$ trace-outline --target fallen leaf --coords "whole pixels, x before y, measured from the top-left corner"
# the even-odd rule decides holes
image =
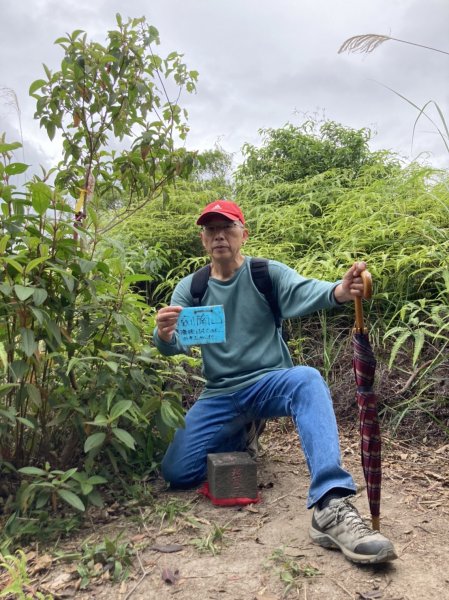
[[[169,535],[175,533],[177,533],[177,529],[173,527],[168,527],[164,529],[163,529],[159,532],[161,536],[162,535]]]
[[[61,573],[54,578],[48,585],[49,589],[53,592],[53,591],[57,591],[61,588],[65,586],[73,579],[73,573],[68,573],[64,572],[66,573]]]
[[[127,590],[127,585],[125,581],[122,581],[122,582],[119,589],[119,593],[121,594],[125,594]]]
[[[360,600],[375,600],[383,597],[383,593],[381,590],[377,589],[365,592],[358,592],[358,597],[359,595]]]
[[[58,591],[58,598],[71,598],[75,596],[76,592],[76,591],[75,587],[71,587]]]
[[[185,548],[181,545],[177,544],[169,544],[165,545],[161,544],[155,544],[150,547],[150,551],[151,550],[163,553],[173,553],[178,552],[183,550]]]
[[[45,554],[40,556],[36,559],[35,563],[32,568],[32,572],[33,574],[50,568],[52,564],[53,560],[52,556],[48,554]]]
[[[436,455],[437,454],[443,453],[445,450],[449,449],[449,444],[446,444],[435,450]]]
[[[141,541],[147,537],[147,534],[145,533],[141,533],[143,534],[137,534],[130,538],[130,541],[133,543],[140,541]]]

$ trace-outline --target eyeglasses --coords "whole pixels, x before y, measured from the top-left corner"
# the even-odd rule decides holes
[[[237,221],[226,223],[218,225],[206,225],[202,227],[202,231],[207,235],[214,235],[220,231],[227,233],[231,233],[238,228],[244,229],[242,224]]]

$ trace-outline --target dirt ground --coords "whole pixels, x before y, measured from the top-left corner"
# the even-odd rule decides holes
[[[262,499],[259,504],[243,508],[215,507],[194,491],[176,493],[165,489],[163,482],[158,482],[156,493],[159,506],[181,506],[190,501],[189,510],[173,516],[171,522],[168,513],[155,519],[141,506],[139,519],[115,515],[86,527],[81,536],[59,547],[66,551],[75,550],[82,540],[112,538],[120,532],[134,550],[130,576],[124,582],[112,584],[105,573],[92,577],[88,589],[80,590],[76,565],[70,565],[31,555],[30,565],[38,566],[33,577],[34,589],[53,594],[54,598],[117,600],[274,600],[286,597],[307,600],[328,599],[440,600],[449,599],[449,443],[431,448],[386,438],[383,445],[382,532],[393,540],[400,558],[385,566],[357,566],[347,561],[340,552],[323,549],[311,543],[308,535],[311,513],[305,506],[308,484],[307,469],[294,431],[282,422],[272,422],[262,437],[263,450],[258,462],[258,480]],[[344,464],[353,474],[360,488],[354,502],[362,515],[368,517],[368,508],[360,463],[357,431],[342,431],[341,442]]]

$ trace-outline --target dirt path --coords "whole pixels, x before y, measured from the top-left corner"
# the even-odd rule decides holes
[[[151,519],[143,508],[140,520],[120,518],[83,533],[83,540],[89,533],[101,539],[123,531],[123,537],[132,541],[136,552],[130,577],[124,583],[112,585],[101,577],[93,578],[88,589],[75,591],[77,584],[73,568],[59,566],[39,575],[39,589],[52,590],[56,598],[115,600],[276,600],[284,597],[308,600],[373,599],[396,600],[449,599],[449,444],[431,450],[384,439],[384,462],[382,513],[382,531],[394,541],[400,558],[387,566],[356,566],[346,560],[339,552],[326,550],[312,544],[307,536],[311,514],[305,507],[308,484],[307,470],[294,431],[281,429],[283,423],[271,423],[262,440],[265,449],[258,463],[258,479],[263,500],[260,504],[241,509],[214,507],[194,492],[174,493],[160,488],[157,500],[160,506],[180,507],[191,501],[188,512],[180,513],[169,523],[167,510],[163,521]],[[362,515],[369,517],[358,452],[358,435],[353,432],[342,435],[342,447],[345,466],[350,469],[360,487],[355,503]],[[218,539],[224,531],[223,544]],[[160,550],[180,550],[169,553]]]

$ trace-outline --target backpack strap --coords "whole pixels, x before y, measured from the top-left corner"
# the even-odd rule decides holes
[[[280,328],[282,321],[277,300],[274,293],[272,281],[269,272],[269,261],[264,258],[251,258],[250,264],[251,274],[254,283],[259,292],[263,294],[269,304],[274,317],[275,323],[277,328]]]
[[[211,268],[210,263],[195,272],[192,279],[191,283],[190,292],[193,298],[193,306],[200,306],[204,295],[207,289],[208,285],[208,281],[210,276]]]

